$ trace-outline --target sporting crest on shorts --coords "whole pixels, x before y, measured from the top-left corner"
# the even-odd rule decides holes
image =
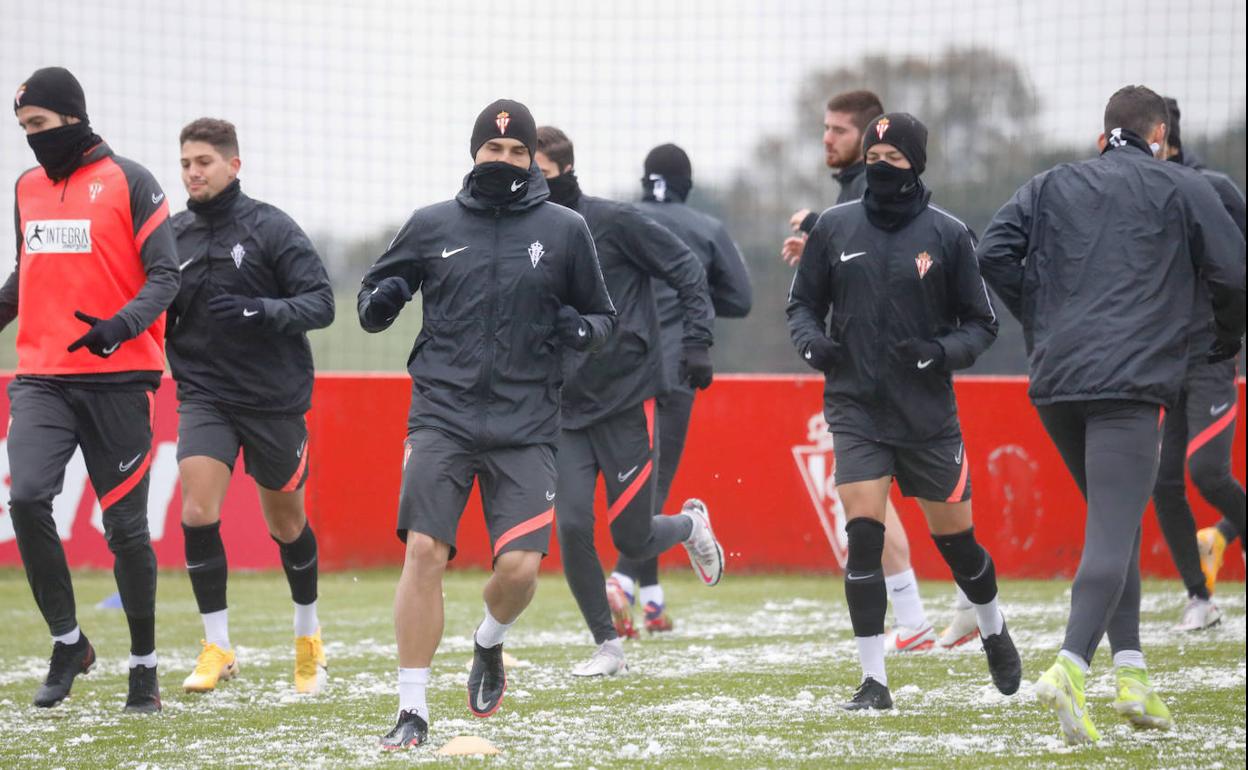
[[[236,243],[231,251],[231,257],[236,267],[241,269],[241,264],[246,254],[245,248],[240,243]]]
[[[847,560],[846,514],[834,483],[835,459],[832,435],[822,413],[816,413],[807,421],[807,444],[792,447],[793,455],[814,507],[816,514],[838,564],[844,569]]]
[[[496,116],[496,125],[500,133],[505,135],[510,121],[510,114],[506,111],[500,111]]]
[[[924,251],[917,255],[916,260],[916,265],[920,279],[923,279],[933,263],[933,261],[928,252]]]
[[[535,241],[529,246],[528,251],[532,265],[535,269],[544,254],[544,247],[540,241]]]

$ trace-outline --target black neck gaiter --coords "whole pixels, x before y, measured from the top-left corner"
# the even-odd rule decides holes
[[[1153,150],[1145,140],[1134,132],[1128,129],[1114,128],[1106,138],[1106,145],[1101,154],[1121,147],[1132,146],[1151,156],[1155,154]]]
[[[94,146],[102,140],[94,134],[87,122],[83,121],[27,135],[27,140],[38,162],[44,169],[49,178],[56,182],[66,179],[81,165],[84,155]]]
[[[570,208],[575,209],[581,197],[581,192],[577,178],[574,171],[569,170],[559,176],[545,179],[550,191],[549,201]]]
[[[240,180],[236,178],[232,181],[216,195],[205,201],[197,201],[193,199],[188,199],[187,208],[199,216],[210,219],[215,219],[219,218],[229,211],[241,192]]]
[[[663,202],[675,201],[684,202],[687,198],[693,186],[692,177],[673,174],[658,174],[652,173],[642,179],[643,193],[643,200]]]
[[[522,199],[528,191],[529,170],[501,161],[492,161],[476,165],[470,173],[468,179],[468,191],[471,196],[491,206],[502,207]]]
[[[867,189],[862,200],[868,219],[875,227],[888,231],[896,231],[910,222],[926,207],[930,199],[930,193],[913,169],[902,169],[883,161],[878,161],[866,166]]]

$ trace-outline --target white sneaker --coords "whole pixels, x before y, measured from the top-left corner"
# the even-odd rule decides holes
[[[937,643],[941,648],[950,649],[969,643],[979,637],[979,632],[976,611],[972,608],[957,609],[950,623],[941,634]]]
[[[588,661],[575,666],[572,670],[573,676],[584,677],[613,676],[627,672],[628,668],[622,651],[619,647],[618,640],[611,640],[600,645]],[[612,641],[618,642],[613,646]]]
[[[724,554],[721,546],[715,537],[710,523],[708,510],[703,502],[695,498],[690,498],[683,504],[682,513],[689,515],[693,521],[692,535],[684,543],[694,570],[706,586],[714,586],[721,580],[724,569]]]
[[[900,626],[896,627],[885,636],[885,652],[889,654],[903,652],[913,652],[931,649],[936,644],[937,636],[932,626],[928,625],[921,629],[917,629]]]
[[[1198,631],[1213,627],[1221,622],[1223,615],[1222,611],[1210,600],[1202,599],[1198,597],[1191,597],[1188,602],[1182,614],[1180,622],[1172,628],[1177,631]]]

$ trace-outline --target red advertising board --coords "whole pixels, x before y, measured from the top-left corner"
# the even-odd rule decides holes
[[[711,389],[698,395],[685,456],[673,486],[669,514],[688,496],[706,500],[732,570],[836,570],[843,554],[840,527],[843,512],[830,481],[835,456],[821,418],[821,380],[813,376],[735,376],[719,376]],[[1014,577],[1047,577],[1072,574],[1077,565],[1086,507],[1026,397],[1025,379],[966,377],[956,383],[973,489],[978,537],[992,552],[1000,573]],[[403,551],[394,531],[410,383],[405,375],[319,375],[310,419],[311,476],[307,490],[309,515],[318,534],[323,566],[333,569],[401,563]],[[159,391],[149,519],[160,565],[176,567],[183,563],[175,456],[176,404],[171,383]],[[73,566],[109,566],[111,561],[98,527],[98,506],[79,457],[74,458],[54,512]],[[254,488],[239,466],[226,503],[223,530],[232,566],[246,568],[277,566],[277,552],[263,525]],[[926,534],[922,516],[913,501],[894,497],[911,536],[913,562],[920,576],[948,578],[947,570]],[[478,497],[474,494],[459,530],[455,566],[489,566],[490,557]],[[1145,518],[1142,566],[1146,574],[1171,577],[1175,571],[1150,509]],[[20,563],[7,514],[7,456],[0,451],[5,486],[0,491],[0,565]],[[1216,522],[1216,513],[1189,486],[1189,494],[1199,525]],[[1244,479],[1243,420],[1239,420],[1232,468],[1238,479]],[[597,541],[608,566],[615,556],[604,526]],[[666,567],[688,564],[681,548],[662,557]],[[1227,577],[1243,578],[1243,563],[1235,557],[1227,561]],[[546,569],[558,567],[557,544],[553,542]],[[0,392],[0,417],[7,413],[7,397]],[[1244,384],[1240,381],[1238,409],[1244,409]]]

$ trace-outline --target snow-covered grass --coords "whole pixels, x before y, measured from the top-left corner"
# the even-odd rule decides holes
[[[511,671],[504,708],[488,721],[471,718],[464,701],[471,633],[480,615],[483,573],[456,572],[446,581],[447,633],[433,671],[431,746],[395,754],[380,753],[376,740],[392,725],[396,704],[391,607],[395,570],[322,575],[321,614],[331,671],[327,690],[315,698],[295,696],[290,679],[293,660],[288,593],[281,573],[233,574],[230,581],[231,633],[240,656],[242,675],[208,695],[186,695],[179,687],[197,652],[201,630],[188,582],[182,572],[161,573],[158,630],[165,710],[157,718],[124,715],[126,632],[121,612],[92,607],[113,590],[112,575],[99,572],[75,573],[81,625],[97,647],[101,663],[59,708],[43,711],[28,705],[46,666],[49,642],[21,571],[0,569],[0,768],[358,767],[434,763],[462,766],[555,768],[728,767],[1242,767],[1245,754],[1244,584],[1223,584],[1216,597],[1228,615],[1223,625],[1205,633],[1180,635],[1169,630],[1183,604],[1177,582],[1146,585],[1143,637],[1153,676],[1179,723],[1173,733],[1135,733],[1112,713],[1113,678],[1106,649],[1099,653],[1090,682],[1090,712],[1106,737],[1096,748],[1068,749],[1060,742],[1055,719],[1038,707],[1031,687],[1059,646],[1069,598],[1067,582],[1008,582],[1001,588],[1006,612],[1026,665],[1024,687],[1015,697],[1002,697],[990,684],[979,648],[915,654],[889,660],[889,677],[898,708],[885,714],[847,714],[836,705],[851,694],[859,675],[838,577],[731,575],[715,589],[705,589],[681,573],[664,577],[677,631],[626,644],[631,673],[605,681],[574,681],[568,669],[592,651],[591,643],[561,576],[544,576],[534,604],[508,636],[507,649],[520,661]],[[484,736],[503,751],[488,760],[436,757],[435,749],[461,733]],[[950,607],[951,583],[925,583],[928,611],[938,623]]]

